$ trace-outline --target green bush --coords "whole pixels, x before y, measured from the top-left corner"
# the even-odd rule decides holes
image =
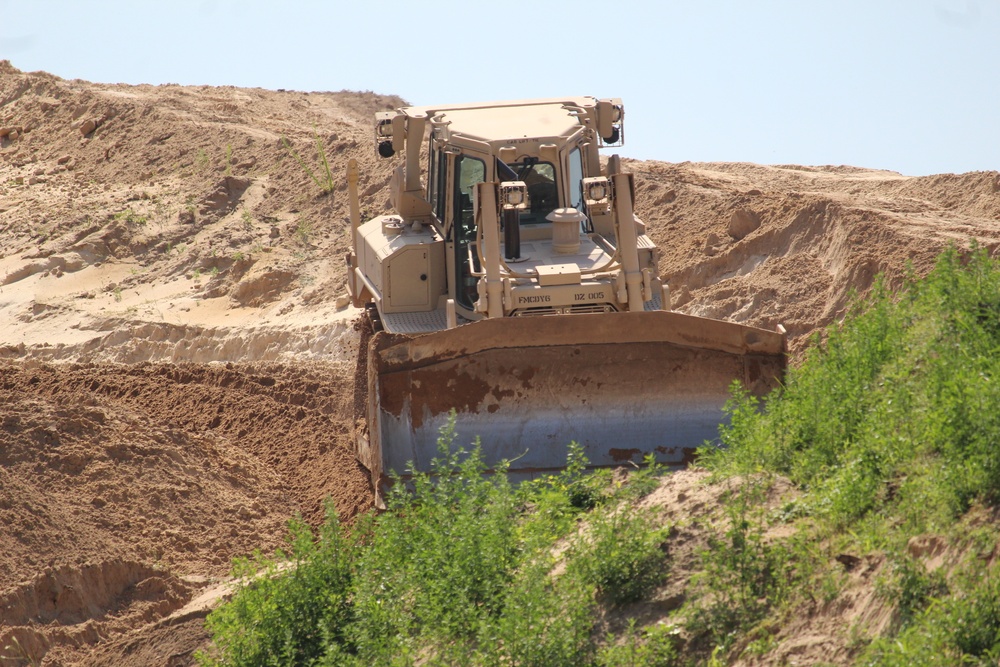
[[[709,537],[708,547],[701,555],[702,571],[697,578],[700,589],[698,596],[704,603],[694,605],[688,624],[694,634],[705,639],[707,643],[728,652],[738,633],[752,628],[769,610],[782,604],[796,581],[793,553],[788,545],[779,542],[771,543],[766,540],[767,517],[763,509],[763,502],[768,483],[766,479],[752,478],[744,481],[722,501],[726,516],[726,527],[723,534]]]
[[[622,499],[633,499],[653,488],[658,468],[636,476],[633,484],[613,484],[608,474],[587,475],[581,447],[572,446],[567,471],[513,488],[502,464],[487,476],[478,443],[468,452],[454,447],[454,421],[442,434],[431,474],[414,474],[408,484],[398,479],[387,497],[387,511],[360,518],[346,538],[332,513],[316,537],[300,522],[292,523],[291,563],[263,558],[239,562],[236,573],[248,579],[231,601],[209,615],[208,626],[213,635],[213,648],[199,657],[201,665],[465,665],[574,666],[594,664],[598,643],[593,635],[601,598],[615,604],[639,599],[661,580],[665,558],[659,547],[666,535]],[[590,517],[589,528],[578,523]],[[566,548],[553,548],[561,540]]]
[[[905,554],[889,554],[888,559],[888,576],[877,584],[876,592],[883,598],[893,603],[898,611],[900,624],[907,625],[919,612],[923,611],[931,600],[948,592],[947,585],[940,571],[929,573],[922,562]]]
[[[616,642],[613,637],[609,637],[608,644],[599,651],[596,662],[599,667],[671,667],[678,664],[678,654],[672,627],[664,625],[653,625],[641,632],[637,627],[633,618],[621,642]]]
[[[956,665],[995,666],[1000,660],[1000,580],[993,571],[975,568],[967,574],[958,594],[933,600],[898,636],[882,638],[873,642],[859,662],[867,667],[950,667]]]
[[[664,554],[661,548],[669,531],[667,526],[656,527],[649,516],[636,512],[628,502],[607,506],[589,516],[587,530],[577,538],[569,554],[573,569],[586,581],[594,586],[600,594],[614,605],[622,605],[639,600],[665,579]]]
[[[944,253],[926,279],[910,279],[896,295],[878,283],[866,300],[855,302],[843,322],[830,328],[822,345],[817,343],[788,374],[785,385],[762,404],[737,385],[727,406],[730,422],[719,431],[724,448],[704,448],[701,461],[721,476],[775,473],[786,476],[803,491],[790,512],[823,540],[884,553],[890,565],[878,591],[897,608],[898,620],[886,637],[873,641],[861,665],[926,665],[995,664],[1000,656],[1000,587],[992,581],[951,591],[943,575],[926,573],[923,563],[904,554],[907,537],[919,533],[956,531],[956,520],[976,502],[995,506],[1000,497],[1000,287],[1000,269],[982,248],[963,253],[953,249]],[[764,523],[739,521],[744,503],[727,503],[732,528],[705,557],[707,586],[719,603],[704,606],[695,617],[715,638],[746,629],[786,594],[768,588],[776,572],[792,567],[800,581],[810,568],[808,553],[779,552],[761,540]],[[805,593],[812,600],[836,595],[816,589]],[[726,652],[735,640],[720,643]]]
[[[569,573],[557,577],[552,574],[554,563],[550,557],[540,555],[522,564],[506,596],[503,613],[481,633],[479,644],[481,648],[476,660],[467,664],[491,665],[506,664],[522,667],[577,667],[591,664],[594,651],[591,634],[595,623],[594,586]]]
[[[519,546],[515,538],[518,510],[514,494],[503,472],[486,477],[478,443],[470,453],[452,449],[454,433],[453,426],[441,437],[441,457],[434,464],[435,476],[414,474],[412,492],[398,480],[387,499],[387,511],[372,521],[364,550],[358,561],[358,577],[354,590],[357,619],[354,637],[359,656],[370,663],[404,652],[407,646],[429,645],[440,648],[457,641],[471,642],[480,626],[499,613],[517,561]]]
[[[812,348],[801,365],[790,370],[785,386],[769,398],[765,409],[738,387],[727,406],[731,424],[720,430],[724,449],[704,448],[702,462],[728,474],[770,471],[785,475],[809,493],[809,511],[842,527],[853,526],[876,508],[883,514],[899,512],[908,519],[907,529],[921,531],[948,525],[977,498],[994,501],[1000,493],[1000,459],[994,449],[1000,438],[1000,315],[1000,270],[983,250],[975,249],[963,257],[956,249],[944,253],[931,273],[924,280],[911,279],[897,295],[891,295],[880,281],[866,300],[856,302],[843,323],[830,328],[825,342]]]
[[[215,641],[213,649],[198,656],[200,665],[213,666],[229,665],[236,666],[306,665],[317,661],[330,643],[349,644],[343,631],[352,622],[353,610],[350,600],[351,573],[356,546],[343,532],[332,505],[327,503],[327,518],[316,539],[307,525],[297,518],[290,523],[290,557],[286,560],[284,554],[279,552],[277,561],[258,555],[253,559],[241,559],[236,562],[233,573],[240,583],[231,601],[209,614],[205,624]]]

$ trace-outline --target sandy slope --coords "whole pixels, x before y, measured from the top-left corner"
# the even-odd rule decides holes
[[[350,450],[355,313],[343,305],[344,254],[348,248],[344,167],[351,156],[360,161],[365,215],[386,210],[391,163],[375,157],[370,115],[403,101],[369,93],[308,93],[208,87],[103,85],[26,72],[0,61],[0,358],[0,653],[16,637],[23,655],[46,664],[183,665],[204,639],[199,615],[169,616],[226,571],[231,557],[280,545],[286,519],[296,511],[316,522],[327,494],[346,520],[371,505],[370,489]],[[948,243],[1000,246],[1000,177],[996,172],[909,178],[898,174],[854,168],[623,161],[637,176],[637,210],[662,250],[661,266],[679,310],[763,326],[786,325],[799,352],[810,334],[840,316],[852,290],[865,291],[880,271],[896,282],[910,269],[924,272]],[[285,139],[322,182],[315,141],[319,138],[330,161],[335,189],[327,194],[313,181],[284,143]]]

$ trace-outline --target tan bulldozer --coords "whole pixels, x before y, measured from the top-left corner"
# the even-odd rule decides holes
[[[704,441],[716,438],[732,380],[738,380],[758,396],[777,385],[786,367],[785,333],[671,312],[669,285],[658,272],[659,251],[633,211],[634,181],[614,155],[603,166],[598,149],[623,145],[625,111],[620,100],[583,97],[404,108],[375,114],[375,146],[382,157],[402,156],[391,180],[391,214],[360,220],[356,162],[348,167],[353,246],[348,256],[348,290],[356,307],[365,307],[372,335],[364,338],[359,360],[363,395],[357,457],[371,472],[376,488],[389,472],[429,471],[440,432],[454,410],[457,439],[470,444],[478,435],[487,464],[508,460],[514,478],[553,472],[565,466],[569,442],[578,442],[593,467],[639,463],[651,452],[661,463],[683,465]]]

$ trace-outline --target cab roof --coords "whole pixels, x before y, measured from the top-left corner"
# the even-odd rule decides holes
[[[585,125],[587,114],[583,113],[583,109],[593,109],[598,102],[594,97],[579,97],[579,98],[527,100],[430,107],[408,107],[400,110],[407,115],[416,117],[424,116],[433,121],[447,123],[449,133],[490,143],[513,143],[525,139],[543,139],[547,137],[569,137]]]

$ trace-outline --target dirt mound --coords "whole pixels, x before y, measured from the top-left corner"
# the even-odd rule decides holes
[[[801,351],[811,334],[842,315],[853,293],[865,294],[878,274],[883,274],[890,285],[898,285],[910,270],[919,275],[928,272],[936,256],[951,243],[965,247],[972,239],[993,251],[1000,246],[1000,199],[996,172],[909,178],[894,173],[843,167],[774,167],[740,164],[671,164],[624,161],[637,175],[637,209],[662,251],[661,270],[672,286],[674,308],[688,313],[773,328],[780,323],[789,331],[793,352]]]
[[[5,586],[30,575],[54,556],[95,559],[109,552],[199,573],[224,574],[232,557],[278,545],[286,519],[297,511],[313,522],[322,518],[321,499],[330,495],[346,520],[370,503],[368,481],[349,450],[349,414],[353,388],[337,379],[345,370],[325,364],[302,364],[292,368],[276,365],[215,366],[146,364],[134,366],[82,365],[7,365],[0,369],[0,391],[5,407],[0,433],[0,475],[0,512],[8,529],[0,537]]]
[[[190,595],[193,586],[165,572],[138,563],[125,561],[107,561],[78,567],[62,566],[48,570],[35,578],[0,595],[0,607],[3,611],[4,628],[0,632],[0,647],[5,647],[5,660],[30,664],[58,664],[87,652],[104,638],[150,622],[180,607]]]
[[[0,400],[4,406],[0,427],[0,579],[0,620],[27,655],[38,657],[54,648],[92,644],[164,617],[187,600],[189,589],[170,578],[186,574],[217,577],[227,574],[232,559],[259,549],[269,552],[281,545],[287,519],[296,512],[316,523],[322,516],[321,499],[331,497],[346,520],[371,504],[368,478],[355,461],[348,442],[353,385],[339,380],[346,371],[335,364],[303,362],[292,367],[275,364],[237,365],[84,365],[6,364],[0,368]],[[113,626],[89,621],[104,618],[126,588],[137,586],[147,593],[147,610],[123,615]],[[104,562],[112,554],[125,561]]]
[[[362,208],[368,213],[386,209],[391,165],[368,150],[372,112],[404,103],[399,98],[357,93],[299,93],[230,88],[102,85],[63,80],[45,73],[21,73],[6,62],[0,64],[0,279],[4,293],[0,339],[8,357],[92,361],[192,360],[197,345],[165,346],[162,338],[188,337],[193,327],[211,337],[211,360],[239,361],[293,356],[301,350],[301,341],[280,353],[275,331],[298,328],[303,339],[342,318],[334,295],[343,293],[344,263],[336,260],[347,250],[347,207],[343,174],[350,157],[361,161]],[[130,330],[130,353],[118,357],[111,332]],[[312,354],[337,358],[344,351],[335,344],[332,349],[308,349]],[[268,348],[264,356],[247,355],[245,348]]]

